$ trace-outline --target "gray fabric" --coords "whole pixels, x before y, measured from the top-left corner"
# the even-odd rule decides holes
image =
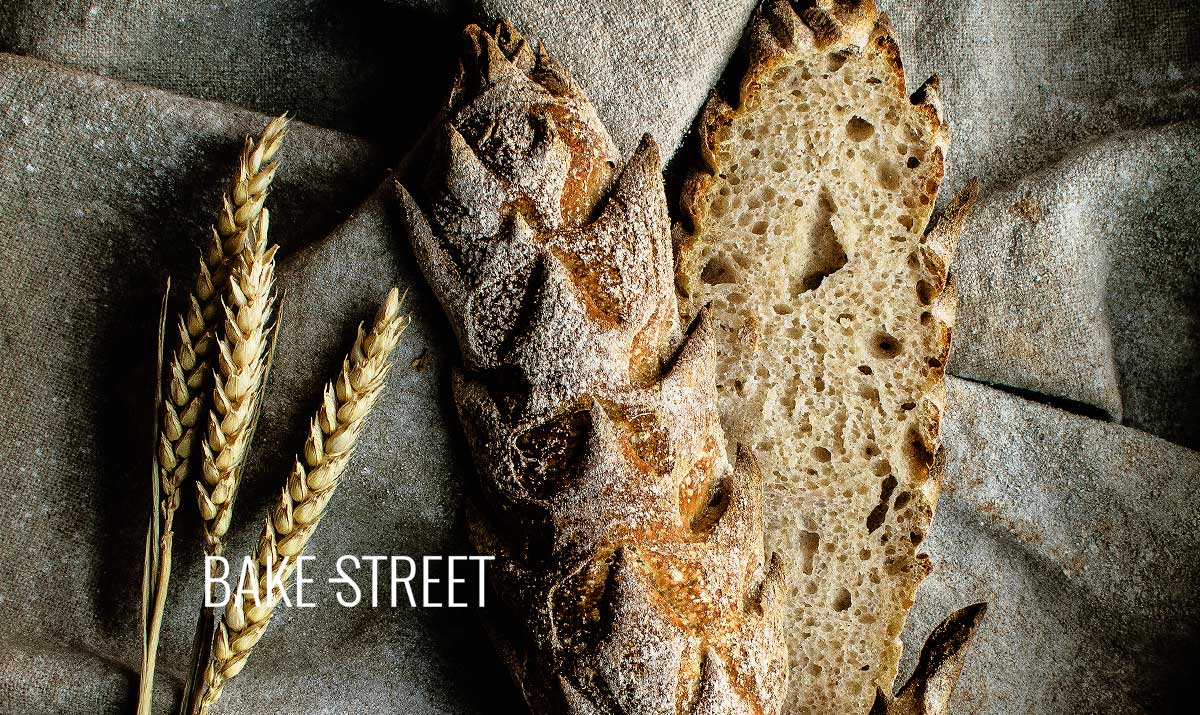
[[[0,48],[77,66],[111,79],[31,59],[0,55],[0,302],[3,320],[0,557],[9,567],[0,589],[0,713],[129,712],[134,690],[141,549],[147,511],[147,445],[154,318],[164,276],[187,277],[243,134],[257,130],[265,119],[233,105],[280,112],[376,141],[297,124],[272,198],[273,234],[284,246],[285,320],[266,410],[235,524],[234,553],[249,548],[323,382],[388,284],[410,286],[415,319],[352,473],[312,544],[317,553],[451,553],[461,549],[460,494],[465,474],[443,379],[454,349],[439,312],[417,278],[380,179],[431,115],[443,94],[462,22],[503,12],[536,31],[579,78],[625,150],[647,129],[668,149],[677,145],[740,35],[750,1],[679,0],[633,8],[621,0],[591,3],[281,2],[198,4],[174,0],[51,4],[14,0],[0,7]],[[928,547],[938,567],[920,591],[905,636],[908,662],[938,617],[977,598],[994,603],[962,678],[956,713],[1162,712],[1187,684],[1180,668],[1195,651],[1197,512],[1189,493],[1200,476],[1197,447],[1197,126],[1200,23],[1183,3],[937,1],[888,4],[913,86],[937,70],[953,130],[950,189],[977,173],[986,188],[954,268],[962,296],[950,370],[997,387],[954,380],[944,430],[949,459],[946,486]],[[469,612],[334,608],[284,612],[222,702],[226,712],[516,712],[510,687]],[[196,545],[182,537],[159,676],[166,702],[186,660],[198,580]],[[408,365],[428,348],[428,368]],[[196,528],[187,508],[180,534]]]
[[[947,447],[947,477],[927,546],[935,565],[906,624],[905,643],[917,644],[948,611],[975,600],[989,601],[989,613],[971,648],[955,699],[953,713],[1189,712],[1192,669],[1200,655],[1200,576],[1195,563],[1200,543],[1200,507],[1194,499],[1200,454],[1128,428],[1077,416],[966,381],[951,379],[944,430]],[[911,669],[916,650],[907,649],[906,667]]]
[[[2,56],[0,82],[5,99],[0,171],[14,179],[0,187],[0,206],[27,208],[4,213],[0,229],[7,248],[0,291],[9,356],[2,384],[10,405],[0,459],[6,468],[0,557],[20,575],[3,583],[3,603],[14,605],[0,629],[7,657],[0,667],[0,712],[128,712],[137,660],[137,604],[148,493],[147,430],[157,303],[167,270],[190,276],[198,246],[245,133],[260,129],[266,118],[232,108],[129,87],[22,58]],[[311,712],[341,712],[346,703],[432,713],[482,712],[511,693],[473,618],[448,611],[346,609],[330,606],[284,613],[263,644],[256,669],[225,697],[232,711],[283,708],[320,681],[320,689],[303,699]],[[353,339],[355,324],[369,316],[390,285],[413,288],[416,275],[394,241],[393,219],[378,196],[315,246],[294,252],[279,268],[285,313],[267,402],[241,497],[231,555],[250,551],[266,504],[275,496],[321,390]],[[382,410],[370,424],[340,500],[311,546],[326,564],[332,554],[466,554],[458,516],[462,475],[453,470],[441,379],[445,350],[431,352],[426,370],[407,366],[430,346],[448,344],[437,308],[416,283],[409,306],[417,318],[398,350],[402,367],[389,378],[387,398],[405,409]],[[284,168],[272,198],[272,236],[287,248],[328,232],[346,210],[346,196],[362,195],[383,171],[371,145],[330,131],[295,125],[281,160]],[[174,579],[160,657],[164,697],[182,681],[201,587],[196,520],[186,508],[179,526]],[[76,122],[71,107],[89,107],[90,122]]]
[[[933,74],[939,74],[952,130],[950,188],[962,186],[971,176],[978,176],[984,189],[1002,186],[1060,159],[1089,142],[1120,131],[1195,117],[1200,79],[1200,32],[1193,3],[1188,0],[1154,0],[1150,2],[1119,2],[1111,0],[1052,0],[1043,2],[964,0],[941,0],[908,3],[877,0],[896,27],[911,87]]]
[[[1200,245],[1195,232],[1200,220],[1196,189],[1200,184],[1200,123],[1185,122],[1123,132],[1086,145],[1060,161],[989,194],[968,221],[955,270],[960,299],[950,369],[957,374],[1090,405],[1113,418],[1192,447],[1200,446],[1200,313]]]
[[[398,149],[408,146],[433,115],[455,61],[462,25],[505,17],[542,39],[579,80],[607,120],[620,149],[630,153],[644,132],[654,132],[666,155],[672,153],[725,65],[755,4],[754,0],[722,0],[630,6],[620,0],[585,3],[541,3],[524,0],[404,1],[268,0],[203,5],[188,0],[70,1],[64,9],[35,0],[10,0],[0,7],[0,50],[31,55],[195,97],[225,101],[272,114],[290,111],[301,120],[362,135]]]
[[[53,4],[32,0],[8,0],[0,6],[0,50],[39,57],[198,98],[224,101],[274,115],[288,110],[305,121],[389,142],[406,140],[433,116],[433,104],[444,90],[443,78],[451,67],[458,21],[450,19],[453,11],[434,2],[399,4],[329,0],[256,0],[199,4],[188,0],[71,0]]]

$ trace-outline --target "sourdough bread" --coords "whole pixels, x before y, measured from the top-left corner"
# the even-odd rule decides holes
[[[795,8],[783,1],[769,2],[751,26],[750,64],[734,108],[715,96],[700,119],[700,164],[684,184],[681,224],[676,228],[677,282],[686,314],[710,304],[718,338],[718,392],[728,439],[750,445],[763,465],[768,548],[784,553],[788,564],[787,625],[792,674],[787,713],[866,713],[880,688],[890,695],[901,652],[899,636],[916,588],[931,567],[919,549],[933,515],[943,463],[938,435],[955,292],[946,275],[963,217],[974,196],[974,184],[950,206],[937,228],[926,230],[945,170],[948,137],[934,77],[910,99],[890,25],[869,0],[812,3]]]
[[[534,714],[761,715],[779,713],[787,682],[787,659],[779,627],[783,575],[778,558],[764,559],[759,471],[746,452],[730,465],[715,401],[713,331],[703,315],[686,328],[679,323],[669,222],[657,148],[648,135],[624,167],[607,132],[570,74],[505,23],[494,34],[468,27],[466,51],[442,118],[432,131],[424,156],[408,162],[398,191],[416,258],[456,331],[463,359],[454,379],[455,403],[480,481],[466,516],[476,550],[497,558],[489,576],[494,595],[487,619],[498,648]]]

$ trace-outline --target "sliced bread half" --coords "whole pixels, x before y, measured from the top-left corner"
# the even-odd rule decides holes
[[[752,445],[765,471],[768,547],[789,557],[788,633],[792,672],[787,713],[867,713],[879,688],[890,694],[902,649],[899,636],[916,588],[931,567],[919,548],[931,523],[943,466],[938,433],[944,397],[944,372],[955,300],[947,270],[965,214],[975,197],[974,182],[949,206],[935,228],[926,230],[944,174],[948,137],[934,77],[909,98],[892,27],[871,0],[814,2],[798,6],[778,0],[765,4],[751,26],[750,63],[734,107],[714,96],[700,121],[700,164],[684,183],[681,225],[676,227],[677,282],[686,312],[710,303],[718,326],[721,408],[730,440]]]

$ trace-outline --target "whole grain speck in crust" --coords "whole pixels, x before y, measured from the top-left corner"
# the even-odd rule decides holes
[[[648,135],[625,165],[591,105],[563,68],[504,22],[492,33],[467,27],[466,50],[441,121],[400,176],[398,192],[414,254],[455,329],[463,359],[453,378],[454,398],[480,481],[466,518],[475,549],[497,557],[490,579],[495,595],[486,623],[533,713],[780,714],[789,676],[777,609],[784,579],[781,561],[764,557],[760,472],[745,449],[730,464],[716,407],[712,326],[705,315],[681,326],[674,290],[674,266],[659,155]]]

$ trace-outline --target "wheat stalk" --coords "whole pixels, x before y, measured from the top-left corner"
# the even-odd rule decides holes
[[[233,505],[258,411],[258,405],[268,364],[272,315],[274,306],[274,257],[278,246],[268,246],[269,212],[261,208],[256,226],[249,230],[244,248],[233,264],[223,302],[225,317],[223,335],[217,339],[217,368],[214,372],[212,403],[205,439],[201,444],[201,478],[195,482],[198,504],[204,527],[205,550],[208,555],[220,555],[224,547],[224,539],[229,527]]]
[[[316,528],[339,481],[359,437],[364,418],[379,397],[389,368],[389,356],[410,319],[400,312],[401,299],[394,287],[378,312],[369,334],[359,327],[357,339],[337,378],[326,386],[321,405],[311,423],[309,436],[277,503],[265,521],[257,551],[257,583],[244,583],[228,604],[220,624],[192,712],[203,715],[218,698],[225,683],[239,673],[266,628],[298,558]],[[253,603],[247,602],[243,593],[254,587]]]
[[[195,433],[207,406],[205,384],[210,366],[215,334],[219,325],[219,299],[227,279],[230,258],[242,253],[251,224],[257,221],[278,167],[274,160],[286,134],[288,121],[285,114],[270,121],[257,140],[247,139],[229,190],[223,201],[210,243],[200,260],[197,277],[184,314],[178,318],[176,347],[169,362],[166,390],[156,397],[157,415],[154,467],[156,512],[152,515],[143,583],[143,651],[138,704],[138,715],[148,715],[151,709],[158,640],[165,607],[165,597],[170,578],[174,516],[181,502],[181,486],[188,476],[192,462]],[[162,337],[160,329],[158,385],[163,385]]]

